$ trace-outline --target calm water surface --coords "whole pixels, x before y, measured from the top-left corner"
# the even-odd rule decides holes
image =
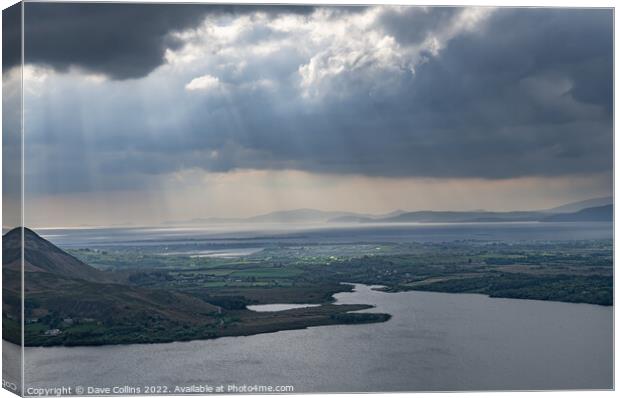
[[[260,312],[272,312],[283,311],[293,309],[303,308],[314,307],[320,306],[320,304],[264,304],[262,305],[251,305],[247,306],[248,309],[253,311]]]
[[[357,284],[355,292],[336,294],[338,303],[363,303],[376,305],[371,311],[389,312],[394,317],[386,323],[364,325],[328,326],[243,337],[163,344],[92,347],[26,348],[26,386],[50,387],[66,384],[89,386],[155,385],[222,384],[294,385],[296,392],[442,390],[612,388],[612,308],[592,305],[506,299],[493,299],[480,295],[419,292],[385,293]]]

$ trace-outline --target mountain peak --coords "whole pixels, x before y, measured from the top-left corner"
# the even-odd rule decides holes
[[[78,278],[90,281],[103,281],[107,278],[101,271],[84,263],[45,239],[29,228],[23,227],[24,261],[24,265],[28,270],[42,272],[46,272],[69,278]],[[3,264],[20,267],[19,261],[21,257],[22,235],[22,227],[16,227],[2,236]]]

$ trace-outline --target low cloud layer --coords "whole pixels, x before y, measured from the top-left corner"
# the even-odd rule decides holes
[[[391,177],[510,179],[524,177],[554,177],[612,172],[612,14],[610,10],[380,7],[279,9],[239,6],[236,10],[185,6],[141,6],[114,14],[114,5],[49,5],[45,12],[54,17],[32,29],[31,35],[54,38],[48,49],[36,42],[27,47],[26,66],[27,149],[37,159],[30,163],[32,191],[48,193],[149,188],[159,177],[193,169],[219,173],[237,170],[299,170],[316,174]],[[118,21],[109,26],[112,14]]]

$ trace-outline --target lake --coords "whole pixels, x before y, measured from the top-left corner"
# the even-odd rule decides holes
[[[593,305],[492,298],[480,295],[421,292],[384,293],[363,285],[356,285],[355,291],[335,295],[338,303],[359,303],[376,305],[371,311],[387,312],[394,316],[389,322],[376,324],[327,326],[242,337],[232,337],[210,340],[162,344],[88,347],[27,348],[25,354],[25,386],[46,387],[73,385],[105,387],[124,386],[165,385],[171,388],[193,384],[226,385],[294,385],[295,392],[396,391],[555,389],[607,389],[612,387],[613,365],[613,308]],[[18,348],[4,341],[5,350]]]

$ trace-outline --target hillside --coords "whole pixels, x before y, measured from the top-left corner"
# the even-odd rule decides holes
[[[583,209],[576,212],[566,213],[559,213],[553,214],[544,212],[524,211],[501,212],[479,211],[425,211],[407,212],[391,217],[378,218],[360,217],[340,217],[329,220],[331,222],[368,223],[447,223],[502,222],[530,222],[534,221],[541,222],[586,221],[613,221],[613,205],[608,205],[604,206]]]
[[[24,253],[26,270],[30,272],[46,272],[58,275],[87,280],[87,281],[100,282],[111,281],[110,276],[96,269],[85,264],[41,237],[33,231],[24,227]],[[4,235],[2,240],[3,248],[3,262],[12,268],[19,269],[20,264],[19,260],[21,255],[21,228],[15,228]]]
[[[605,221],[609,222],[613,221],[613,205],[604,205],[606,206],[593,207],[584,209],[577,212],[571,213],[556,214],[546,218],[545,221],[562,222],[584,222],[588,221],[593,222],[601,222]]]
[[[215,322],[207,316],[218,311],[218,307],[191,296],[179,293],[124,285],[112,282],[114,277],[87,265],[55,246],[32,231],[25,227],[24,234],[26,264],[24,268],[26,319],[44,319],[46,327],[56,327],[66,319],[76,322],[96,323],[100,326],[105,325],[112,329],[122,328],[137,321],[144,325],[144,333],[150,329],[179,324],[201,324]],[[3,318],[9,328],[3,328],[3,338],[16,342],[19,337],[15,335],[16,327],[15,323],[19,321],[20,263],[19,259],[21,232],[17,227],[3,236],[3,301]],[[37,344],[46,340],[37,333],[26,334],[27,344]],[[63,336],[66,344],[71,344],[73,339],[77,338],[76,333]]]
[[[613,204],[613,197],[603,197],[601,198],[595,198],[576,202],[565,204],[560,206],[545,210],[542,212],[549,213],[570,213],[579,211],[587,208],[604,206],[608,205]]]
[[[482,222],[505,221],[534,221],[540,219],[540,213],[532,212],[487,212],[483,211],[471,212],[443,211],[420,211],[416,212],[408,212],[392,217],[365,220],[368,222],[402,223],[411,222],[420,222],[424,223],[443,222]]]

